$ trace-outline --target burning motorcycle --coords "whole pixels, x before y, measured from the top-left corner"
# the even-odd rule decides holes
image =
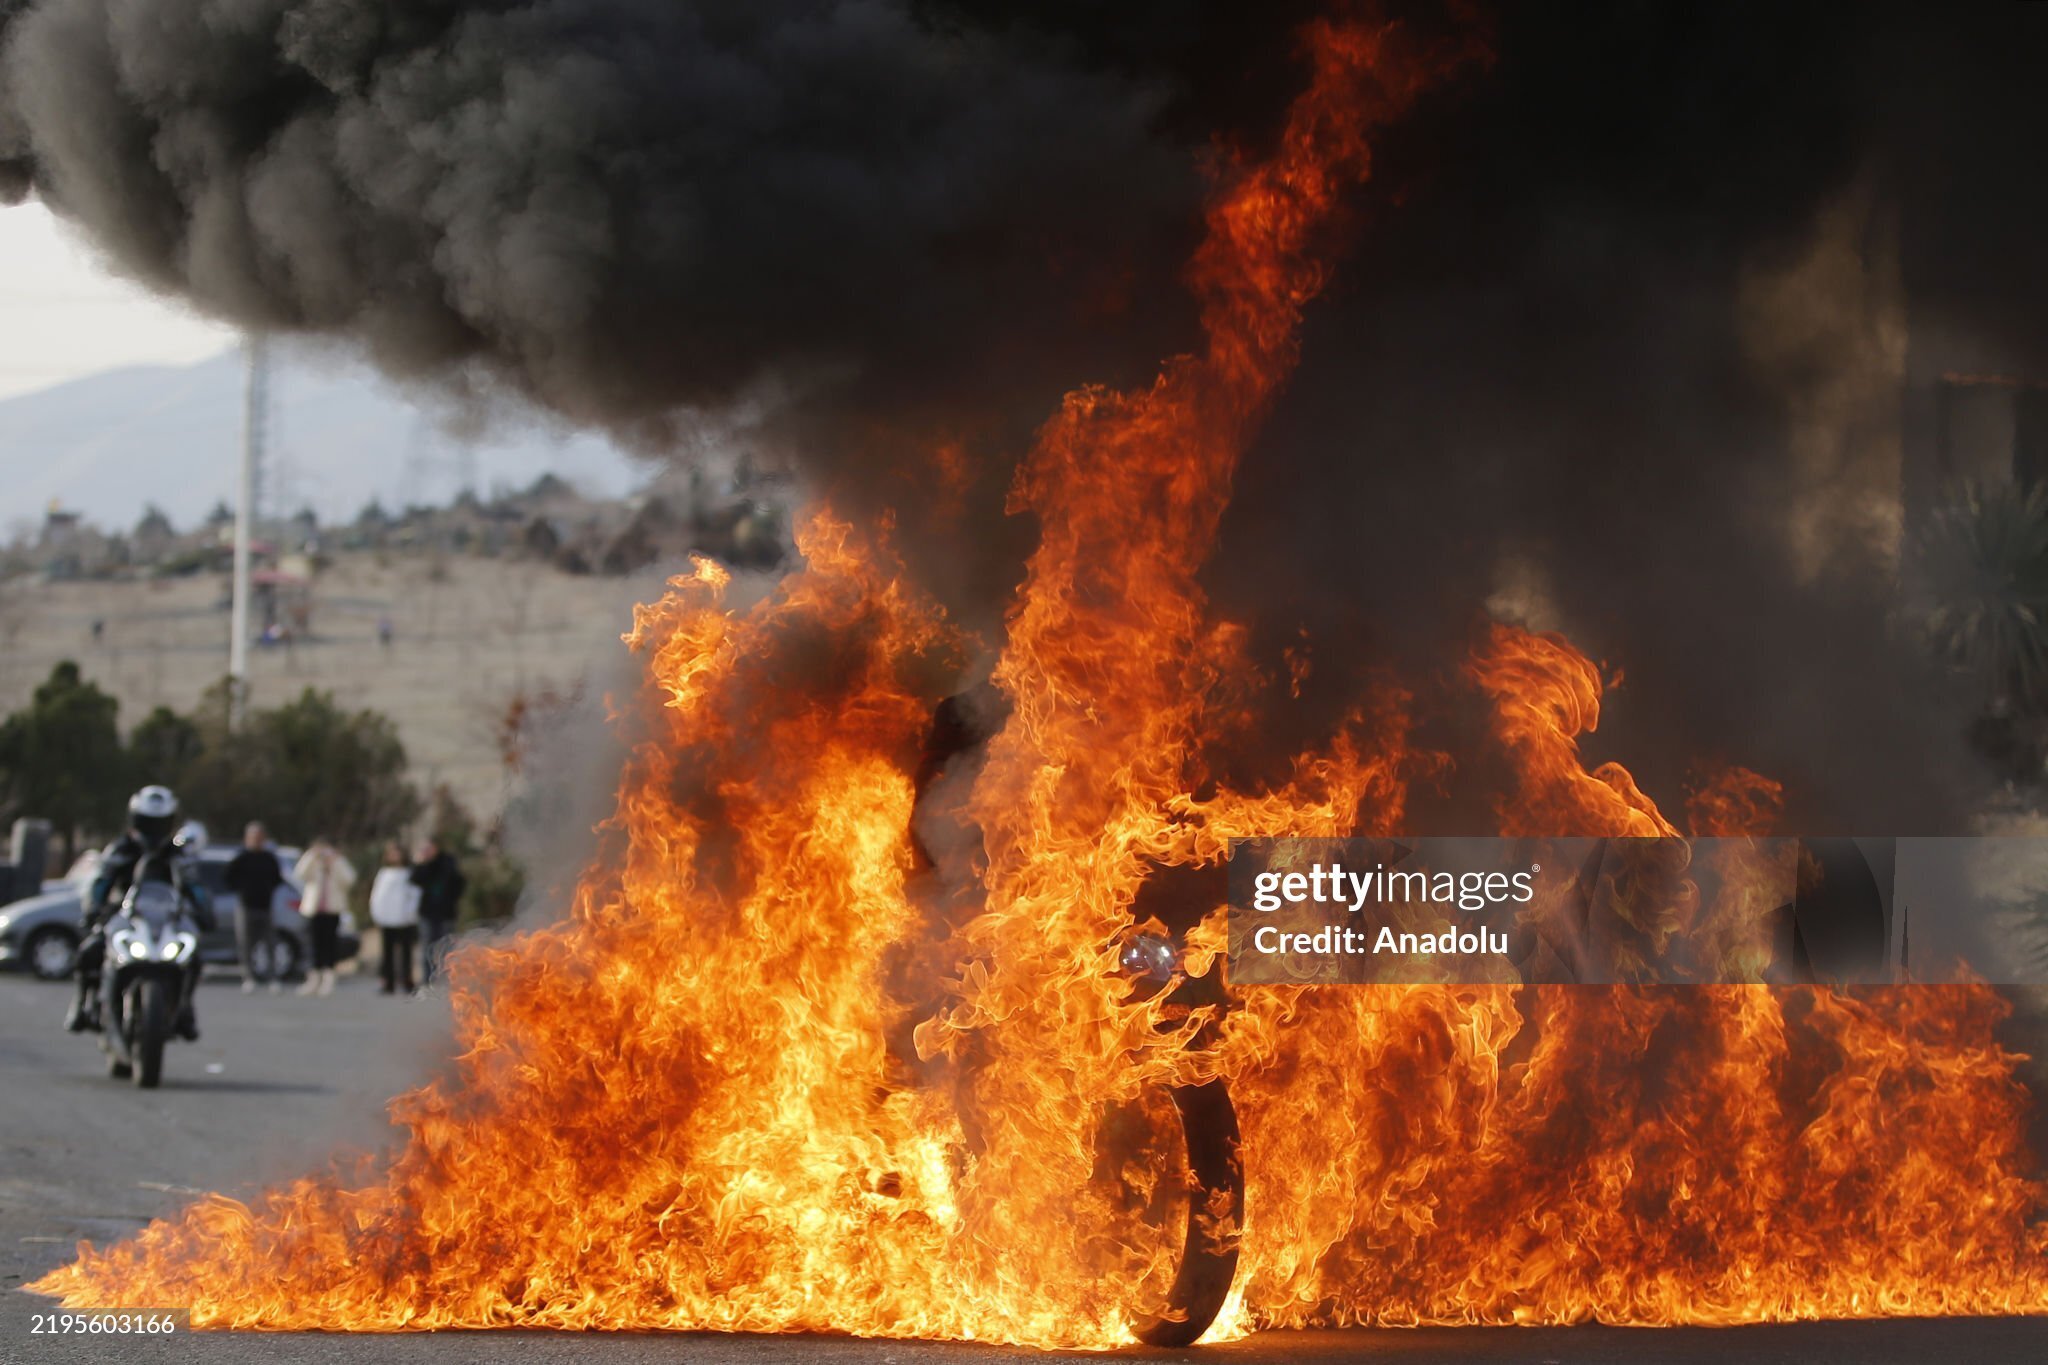
[[[181,889],[168,881],[138,879],[106,926],[106,962],[101,975],[101,1045],[107,1056],[110,1077],[133,1080],[141,1088],[154,1088],[160,1083],[165,1045],[174,1034],[179,1013],[190,1006],[189,994],[196,979],[199,925]]]
[[[1142,1301],[1131,1304],[1133,1334],[1146,1346],[1178,1348],[1194,1344],[1218,1317],[1236,1276],[1245,1191],[1237,1110],[1223,1081],[1215,1080],[1200,1084],[1151,1087],[1137,1102],[1105,1115],[1100,1138],[1107,1185],[1123,1186],[1115,1171],[1143,1171],[1135,1187],[1122,1187],[1123,1233],[1133,1241],[1164,1246],[1171,1279],[1146,1285]],[[1132,1000],[1160,1000],[1166,1027],[1186,1020],[1198,1008],[1210,1017],[1191,1039],[1192,1046],[1210,1046],[1229,1004],[1219,971],[1193,977],[1184,968],[1184,934],[1216,903],[1221,890],[1213,870],[1155,868],[1116,947],[1115,973],[1130,983]],[[987,683],[940,704],[915,777],[914,844],[922,874],[931,876],[939,862],[924,832],[955,821],[960,777],[976,769],[1008,714],[1007,702]]]
[[[1179,1348],[1194,1344],[1219,1315],[1235,1278],[1239,1249],[1234,1231],[1219,1233],[1216,1224],[1234,1230],[1243,1220],[1245,1190],[1237,1112],[1223,1081],[1171,1087],[1164,1092],[1179,1132],[1167,1159],[1183,1191],[1177,1228],[1170,1233],[1180,1243],[1176,1272],[1163,1303],[1138,1314],[1133,1333],[1147,1346]],[[1141,998],[1165,992],[1168,1005],[1179,1015],[1201,1006],[1226,1007],[1220,977],[1190,978],[1182,972],[1180,946],[1175,936],[1134,928],[1119,947],[1119,968]],[[1197,1034],[1199,1042],[1213,1042],[1214,1022]]]

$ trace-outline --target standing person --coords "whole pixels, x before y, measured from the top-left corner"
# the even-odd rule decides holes
[[[243,846],[223,871],[223,885],[236,896],[235,928],[238,953],[243,975],[243,993],[252,993],[261,982],[274,994],[281,988],[275,976],[279,965],[278,940],[273,918],[273,904],[276,891],[285,881],[279,859],[269,846],[267,830],[260,822],[251,821],[245,828]],[[260,958],[255,950],[261,945],[263,951]]]
[[[317,837],[296,866],[295,875],[301,886],[302,903],[310,928],[313,968],[299,993],[326,995],[333,991],[341,914],[346,910],[348,893],[357,877],[352,866],[326,836]]]
[[[441,954],[440,945],[453,929],[466,881],[455,859],[432,837],[421,842],[411,877],[421,896],[419,907],[422,936],[422,983],[431,983],[438,972]]]
[[[400,991],[408,995],[414,991],[413,954],[419,935],[420,889],[413,884],[411,867],[399,842],[386,843],[381,866],[374,877],[369,900],[370,917],[379,929],[382,985],[379,994],[390,995]]]

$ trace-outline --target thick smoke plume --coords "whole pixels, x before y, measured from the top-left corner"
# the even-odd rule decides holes
[[[872,408],[913,388],[976,387],[975,367],[1014,366],[1076,337],[1123,279],[1175,254],[1157,239],[1187,232],[1198,177],[1152,130],[1163,100],[1147,83],[1085,67],[1049,37],[922,19],[892,0],[672,3],[655,0],[226,0],[174,6],[107,0],[0,0],[0,195],[36,194],[84,226],[124,270],[248,327],[345,334],[397,375],[505,383],[574,420],[653,435],[681,409],[719,406],[765,385],[858,388]]]
[[[1262,718],[1255,745],[1268,759],[1313,741],[1383,668],[1425,689],[1487,610],[1564,631],[1628,676],[1596,740],[1669,798],[1696,766],[1736,762],[1786,779],[1791,816],[1807,830],[1935,832],[1970,809],[1966,713],[1920,675],[1899,587],[1912,524],[1927,500],[1933,377],[1952,367],[2048,378],[2048,254],[2038,250],[2048,133],[2037,71],[2048,57],[2048,8],[1594,3],[1504,6],[1483,22],[1493,59],[1381,137],[1355,250],[1307,322],[1303,364],[1242,471],[1209,586],[1281,675],[1283,649],[1314,663],[1299,700]],[[1197,335],[1177,275],[1198,224],[1205,147],[1257,147],[1302,76],[1291,31],[1319,4],[952,0],[501,0],[495,2],[0,0],[0,192],[38,195],[84,226],[124,269],[232,320],[356,339],[395,373],[517,393],[661,451],[705,410],[776,412],[766,443],[799,454],[838,507],[857,518],[891,507],[919,578],[986,625],[1012,589],[1034,528],[1002,512],[1011,461],[1066,388],[1138,382]],[[1463,6],[1388,0],[1400,23],[1465,25]]]
[[[2048,158],[2048,100],[2035,73],[2048,55],[2045,8],[1615,3],[1500,6],[1492,67],[1461,94],[1384,136],[1366,236],[1304,331],[1303,366],[1240,478],[1210,582],[1225,612],[1263,623],[1270,657],[1310,633],[1305,736],[1359,690],[1362,666],[1425,679],[1458,657],[1485,608],[1564,632],[1624,677],[1589,745],[1670,801],[1699,770],[1740,763],[1785,781],[1788,817],[1802,832],[1960,832],[1984,781],[1962,736],[1980,696],[1930,675],[1901,588],[1914,528],[1935,498],[1936,437],[1917,419],[1943,369],[1982,369],[2048,379],[2048,254],[2038,249],[2048,181],[2013,170]],[[1440,816],[1445,833],[1484,827],[1469,809]]]

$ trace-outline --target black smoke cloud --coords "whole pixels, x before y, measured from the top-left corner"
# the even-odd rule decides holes
[[[1318,644],[1297,740],[1308,742],[1380,664],[1412,680],[1448,671],[1512,563],[1552,608],[1538,615],[1623,676],[1588,751],[1626,763],[1670,811],[1694,771],[1739,762],[1785,780],[1791,823],[1802,832],[1958,832],[1986,782],[1961,737],[1981,696],[1931,675],[1903,605],[1900,560],[1852,530],[1859,498],[1891,499],[1935,458],[1931,434],[1912,420],[1942,369],[1980,367],[2048,380],[2048,180],[2029,169],[2048,164],[2048,6],[1595,3],[1502,5],[1488,72],[1382,136],[1365,234],[1307,320],[1301,369],[1242,472],[1209,582],[1224,611],[1263,623],[1270,658],[1306,627]],[[1445,833],[1483,829],[1486,811],[1417,809]],[[1905,487],[1903,549],[1932,489]],[[1805,522],[1836,528],[1802,557],[1791,532]],[[1435,734],[1461,755],[1482,746]]]
[[[658,444],[677,412],[720,407],[771,382],[874,413],[939,393],[994,401],[1042,376],[1046,355],[1084,356],[1118,290],[1177,258],[1200,194],[1188,157],[1155,130],[1166,98],[1155,80],[1089,60],[1046,30],[972,24],[886,0],[710,0],[220,0],[182,5],[103,0],[0,0],[0,195],[37,194],[87,230],[127,272],[251,328],[344,335],[398,376],[509,386],[566,416]]]
[[[1962,713],[1917,671],[1892,552],[1859,536],[1858,499],[1891,496],[1930,444],[1916,406],[1954,355],[2048,379],[2044,84],[2048,6],[1504,3],[1486,21],[1494,57],[1382,134],[1357,246],[1309,317],[1301,369],[1244,466],[1208,586],[1274,660],[1308,628],[1316,666],[1303,699],[1259,732],[1265,758],[1316,740],[1380,666],[1414,681],[1446,668],[1506,578],[1526,577],[1550,619],[1628,677],[1591,748],[1625,760],[1668,803],[1695,763],[1738,762],[1786,778],[1801,832],[1938,832],[1969,808]],[[899,507],[918,571],[956,605],[1001,604],[1032,531],[1000,513],[1007,465],[1064,388],[1132,382],[1196,339],[1178,268],[1198,228],[1200,150],[1218,137],[1256,149],[1302,78],[1289,31],[1318,6],[1087,0],[662,4],[654,0],[134,3],[0,0],[0,186],[50,199],[139,276],[248,324],[352,336],[397,373],[509,387],[658,449],[672,420],[781,379],[796,389],[777,431],[846,508]],[[903,458],[904,448],[970,422],[982,474],[963,492]],[[1395,2],[1406,23],[1443,24],[1449,5]],[[1469,832],[1481,817],[1454,809],[1434,827]],[[1908,409],[1886,436],[1887,392]]]

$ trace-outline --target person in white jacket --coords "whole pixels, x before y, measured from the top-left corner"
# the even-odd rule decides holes
[[[420,889],[412,882],[412,869],[402,846],[395,841],[385,844],[381,865],[372,883],[369,902],[370,917],[379,929],[382,985],[379,994],[414,993],[415,987],[413,968],[414,951],[419,935]]]
[[[324,835],[314,841],[296,865],[295,875],[301,889],[301,908],[311,929],[312,971],[298,993],[330,995],[334,985],[341,915],[347,911],[348,895],[357,877],[352,865]]]

